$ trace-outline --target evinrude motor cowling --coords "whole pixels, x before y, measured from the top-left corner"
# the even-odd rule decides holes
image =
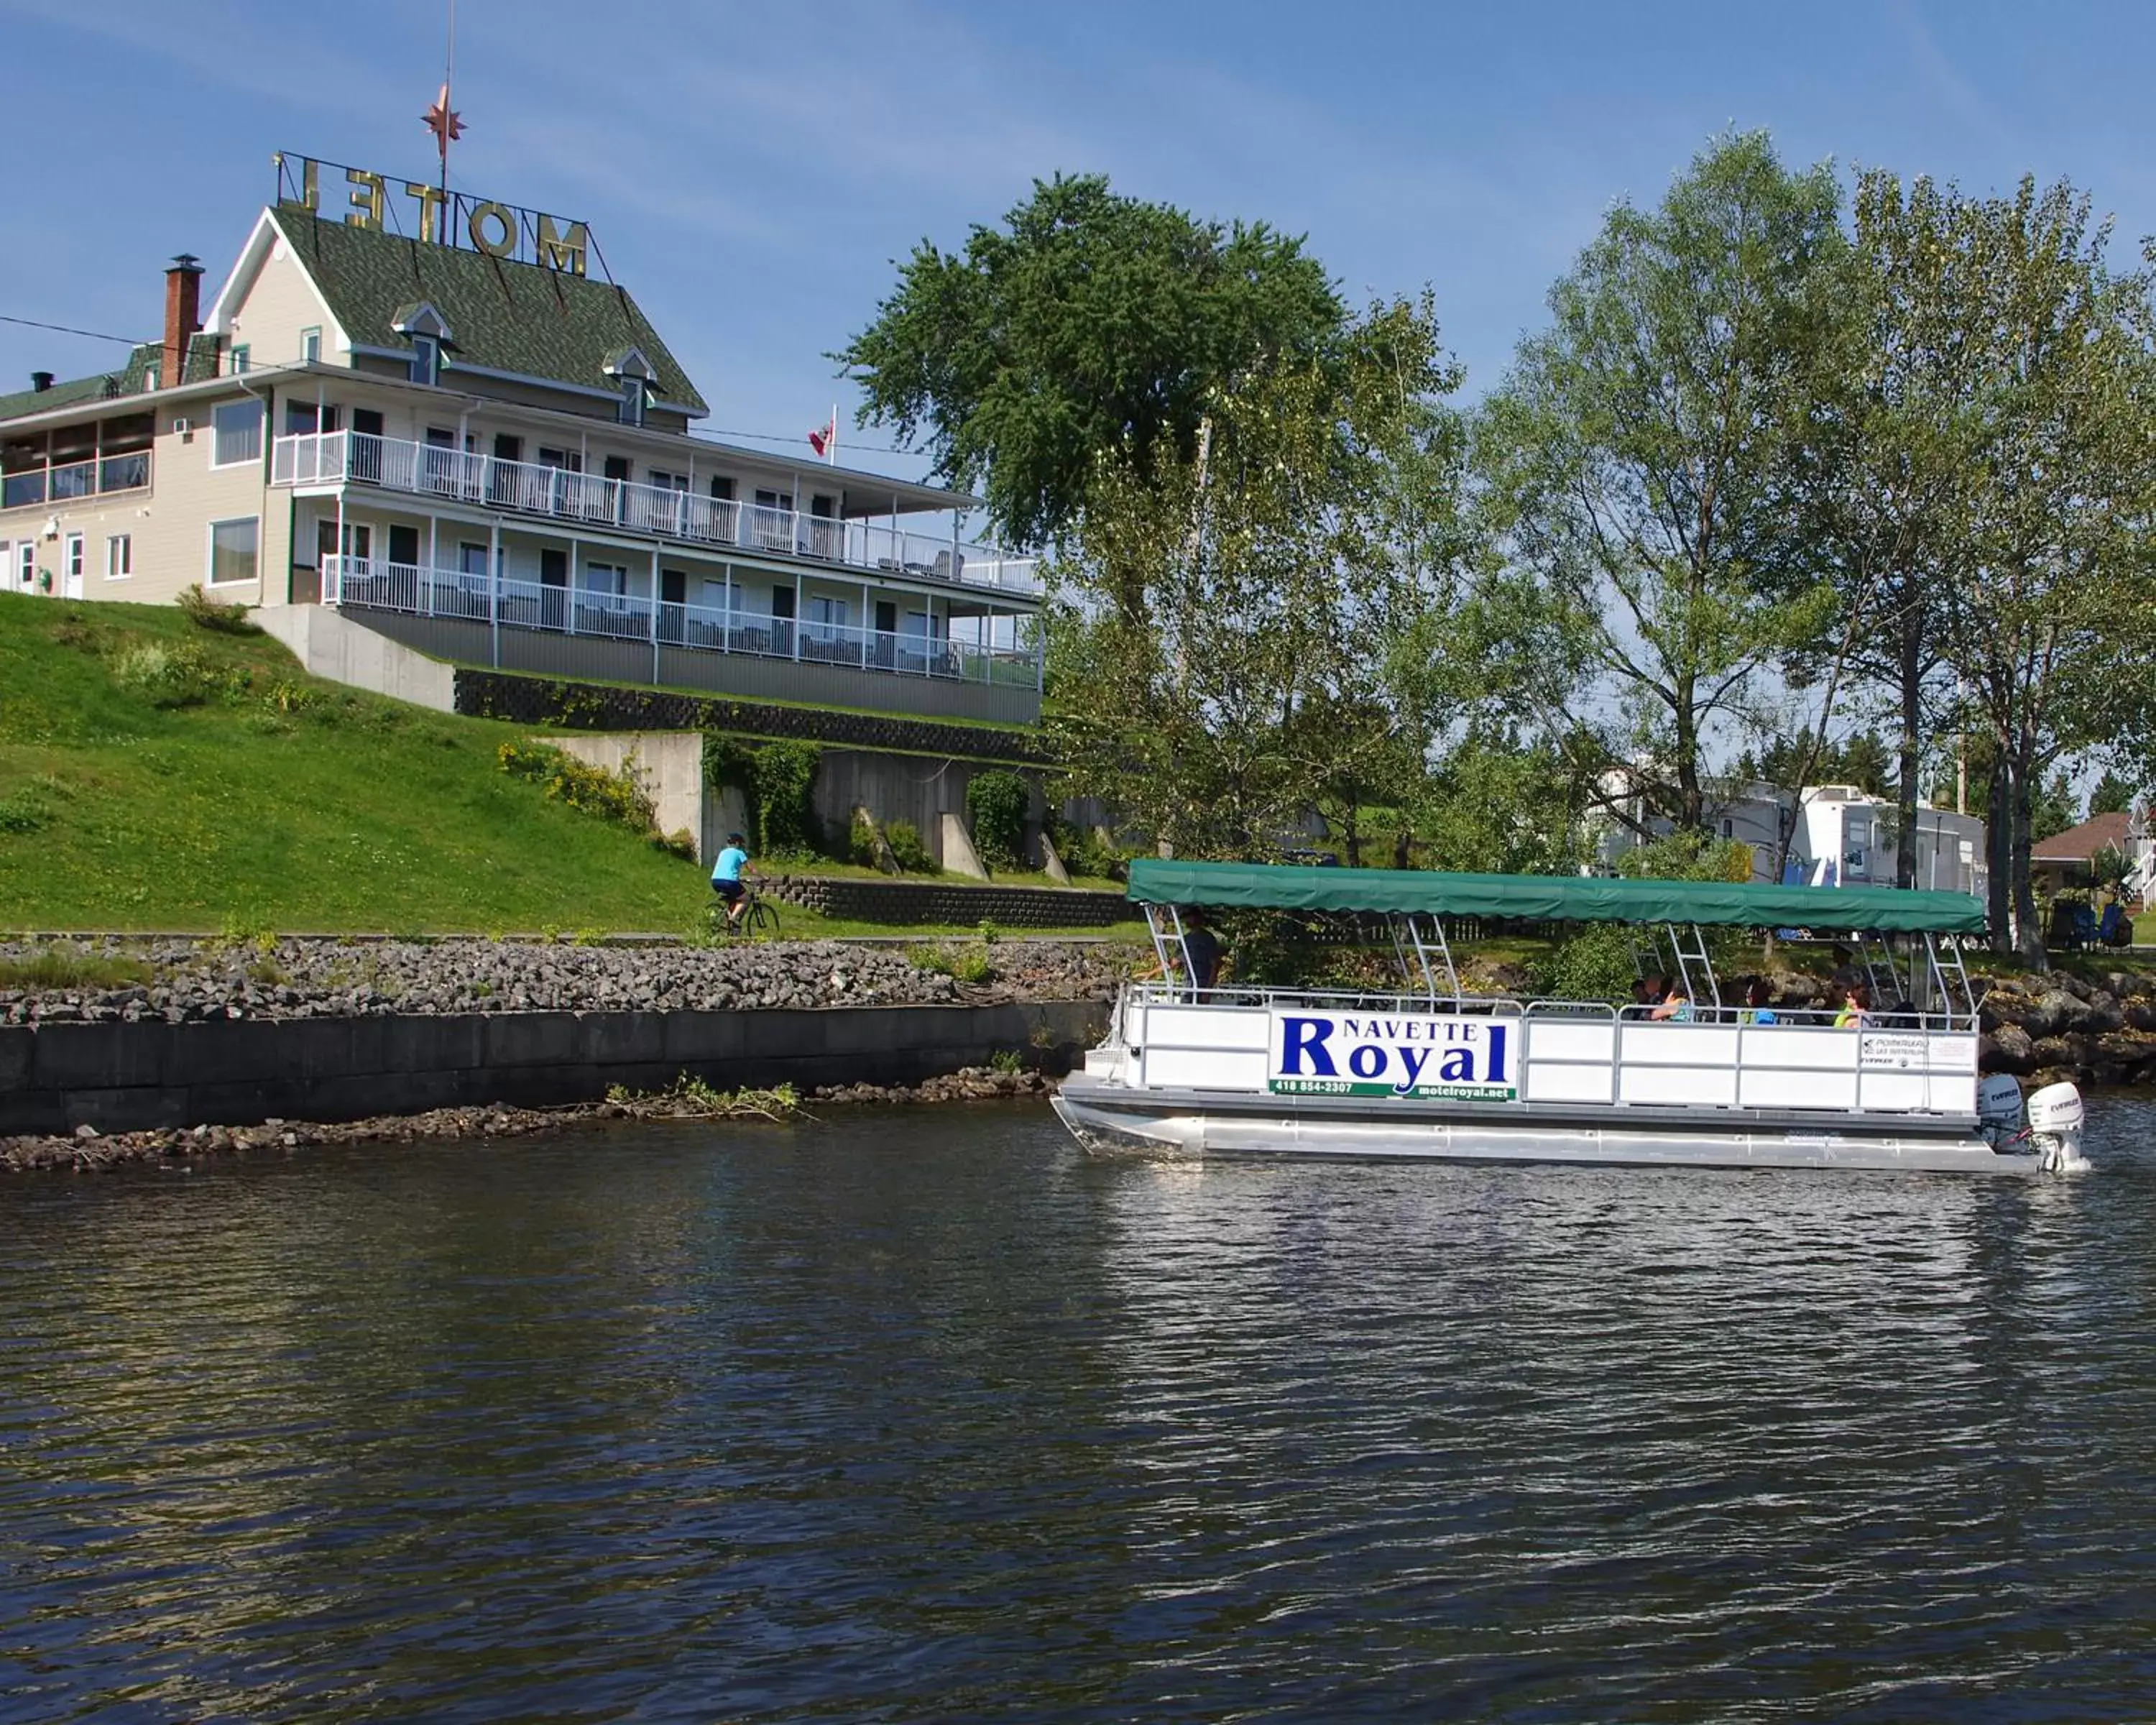
[[[2077,1087],[2070,1082],[2060,1082],[2041,1088],[2029,1097],[2026,1103],[2030,1137],[2039,1158],[2039,1167],[2046,1172],[2079,1173],[2090,1167],[2081,1151],[2086,1106]]]
[[[2009,1073],[1992,1073],[1980,1079],[1977,1094],[1977,1110],[1979,1128],[1994,1151],[2005,1152],[2023,1136],[2024,1119],[2022,1091],[2019,1081]]]

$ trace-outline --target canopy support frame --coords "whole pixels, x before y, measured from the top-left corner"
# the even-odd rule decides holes
[[[1877,932],[1862,932],[1857,935],[1857,955],[1865,972],[1866,983],[1871,991],[1873,1009],[1883,1011],[1905,995],[1902,978],[1897,969],[1889,935]],[[1913,952],[1912,959],[1909,993],[1914,993]],[[1883,971],[1886,986],[1881,986],[1881,977]]]
[[[1955,1014],[1957,996],[1969,1023],[1973,1028],[1979,1024],[1978,1007],[1958,941],[1950,937],[1943,958],[1938,937],[1928,932],[1923,937],[1929,981],[1943,1010],[1951,1019]]]
[[[1459,978],[1442,918],[1430,917],[1430,937],[1426,942],[1421,932],[1422,916],[1412,912],[1388,918],[1404,977],[1412,983],[1417,968],[1420,972],[1424,995],[1434,1003],[1441,999],[1458,999],[1462,996]],[[1434,949],[1442,965],[1451,992],[1446,996],[1440,996],[1430,956]],[[1414,963],[1409,960],[1412,951]]]
[[[1676,923],[1665,925],[1676,965],[1678,982],[1686,997],[1696,1004],[1707,1003],[1718,1009],[1722,1004],[1717,982],[1702,930],[1698,924],[1688,924],[1693,945],[1689,952],[1685,948]],[[1705,984],[1704,991],[1696,985],[1691,973],[1696,965]]]

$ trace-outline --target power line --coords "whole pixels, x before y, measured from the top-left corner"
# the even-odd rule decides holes
[[[144,345],[136,338],[122,336],[0,313],[0,321],[30,327],[118,343],[131,347]]]
[[[691,434],[699,437],[715,439],[727,438],[784,444],[805,441],[805,434],[763,434],[744,430],[721,430],[700,428]],[[871,445],[841,441],[840,449],[918,457],[922,452],[885,445]]]
[[[141,340],[1,313],[0,322],[110,341],[134,347],[143,344]],[[805,441],[805,435],[758,433],[744,429],[710,429],[700,428],[692,434],[706,439],[735,439],[782,444]],[[872,445],[856,443],[842,443],[841,449],[902,456],[918,456],[921,452],[889,445]]]

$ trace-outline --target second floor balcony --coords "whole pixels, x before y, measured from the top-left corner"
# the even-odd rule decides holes
[[[499,629],[630,643],[1039,691],[1044,670],[1043,642],[1038,620],[1002,614],[999,620],[964,619],[976,632],[972,640],[948,633],[952,623],[896,631],[752,611],[654,601],[648,596],[508,579],[375,558],[330,555],[321,559],[322,603],[336,609],[382,612],[487,625]]]
[[[549,520],[568,527],[628,532],[718,550],[794,558],[891,575],[944,582],[1030,598],[1040,592],[1035,560],[881,523],[701,495],[683,486],[668,487],[594,475],[565,466],[504,459],[431,444],[343,430],[280,436],[272,448],[272,483],[290,485],[351,484]]]

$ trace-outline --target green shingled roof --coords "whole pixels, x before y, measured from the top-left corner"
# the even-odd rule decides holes
[[[136,346],[126,363],[114,372],[57,383],[44,392],[32,390],[0,396],[0,422],[23,415],[139,393],[146,385],[147,368],[157,362],[161,349],[157,343]]]
[[[0,423],[23,415],[139,395],[148,388],[148,373],[161,363],[162,343],[151,342],[135,346],[125,364],[115,371],[56,383],[47,391],[26,391],[0,397]],[[178,382],[192,383],[215,377],[219,373],[219,346],[217,338],[204,332],[192,336]]]
[[[317,218],[297,205],[280,205],[276,218],[352,341],[359,346],[404,350],[409,341],[394,328],[400,311],[422,302],[432,305],[449,326],[449,372],[462,364],[593,388],[612,389],[615,382],[603,371],[608,357],[631,346],[641,351],[656,371],[654,398],[703,412],[706,405],[629,293],[602,280]]]

